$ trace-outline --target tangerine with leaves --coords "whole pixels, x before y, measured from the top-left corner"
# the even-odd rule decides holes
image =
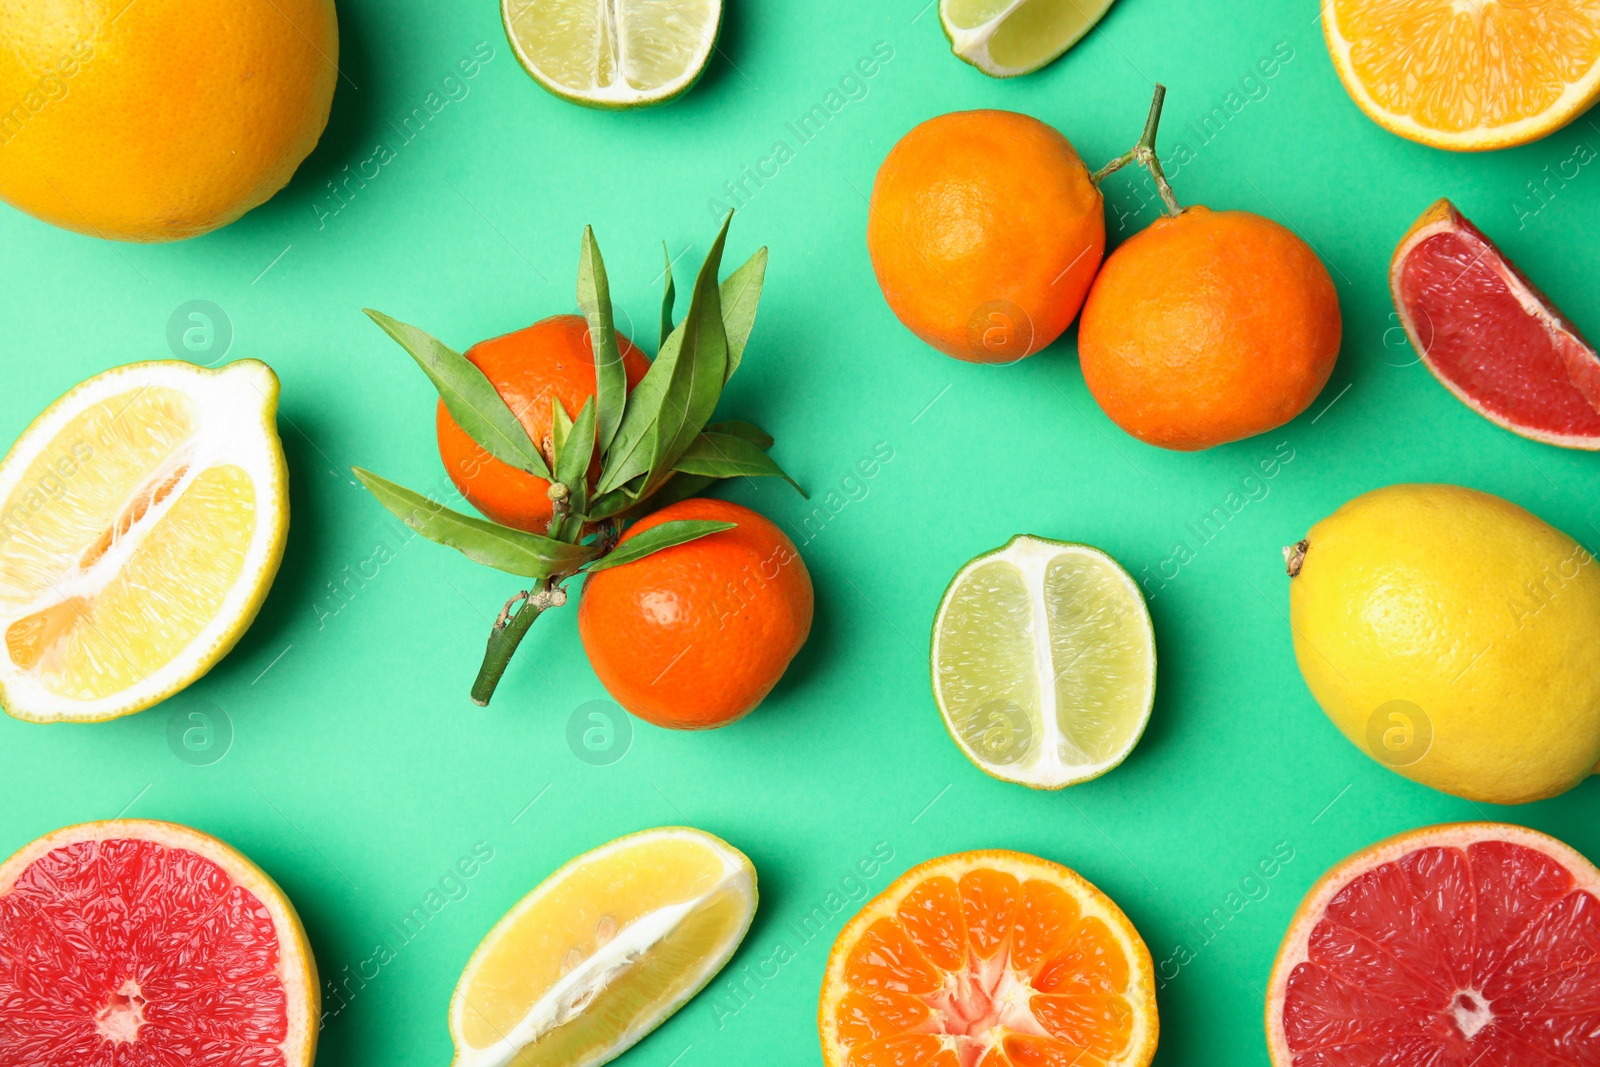
[[[1045,348],[1064,332],[1078,313],[1101,261],[1105,242],[1104,201],[1074,147],[1060,132],[1029,116],[1001,110],[978,110],[941,115],[914,128],[891,150],[877,174],[871,198],[867,242],[876,277],[893,312],[903,324],[926,343],[955,358],[978,363],[1010,363]]]
[[[1141,144],[1097,173],[1098,179],[1133,161],[1149,167],[1166,207],[1166,215],[1122,244],[1107,259],[1088,296],[1079,330],[1080,361],[1086,384],[1105,413],[1123,430],[1147,443],[1174,450],[1200,450],[1258,434],[1288,422],[1306,409],[1326,384],[1338,354],[1342,329],[1338,298],[1327,269],[1306,242],[1275,221],[1244,211],[1213,211],[1200,206],[1179,209],[1153,148],[1164,92],[1159,86]]]
[[[672,521],[729,523],[732,527],[592,575],[586,581],[579,609],[579,630],[586,653],[604,687],[628,711],[658,726],[677,729],[707,729],[723,726],[748,714],[768,695],[806,640],[813,620],[814,595],[810,576],[792,541],[772,522],[748,508],[726,501],[693,497],[673,504],[636,523],[617,545],[620,552],[638,535]]]
[[[725,387],[744,356],[759,304],[768,252],[763,247],[724,279],[718,278],[731,212],[696,275],[686,315],[677,321],[671,257],[667,255],[658,355],[648,363],[615,329],[607,274],[592,229],[583,233],[576,289],[583,316],[560,316],[477,347],[471,359],[418,328],[369,309],[367,315],[406,351],[432,383],[442,404],[441,454],[467,494],[496,520],[465,515],[358,466],[353,472],[384,507],[422,536],[526,582],[504,605],[491,630],[470,699],[487,706],[516,650],[538,617],[567,602],[566,583],[727,531],[747,529],[711,550],[710,579],[730,560],[729,545],[746,545],[752,527],[769,538],[777,529],[743,508],[730,520],[683,517],[733,505],[683,502],[723,479],[773,476],[793,482],[767,453],[774,440],[757,426],[740,420],[710,422]],[[774,684],[810,627],[811,595],[808,577],[802,594],[795,588],[789,630],[738,629],[751,619],[736,618],[729,632],[766,645],[754,646],[754,667],[738,662],[711,704],[686,711],[684,725],[714,725],[750,710]],[[715,607],[717,590],[704,582],[695,589],[702,612]],[[795,556],[789,575],[805,572]],[[620,585],[658,569],[647,567]],[[676,714],[670,699],[663,714]]]
[[[463,356],[483,373],[546,457],[553,454],[554,402],[559,402],[568,417],[580,411],[597,392],[595,364],[587,323],[579,314],[550,316],[526,328],[475,344]],[[495,458],[459,426],[441,398],[437,405],[436,430],[441,458],[453,483],[477,510],[500,525],[533,532],[545,532],[553,515],[549,480],[518,469]],[[617,334],[628,390],[637,386],[651,364],[627,337]],[[598,462],[591,463],[590,482],[599,476]]]

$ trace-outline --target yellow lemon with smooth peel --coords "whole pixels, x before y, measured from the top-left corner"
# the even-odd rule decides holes
[[[1364,493],[1313,527],[1305,540],[1285,551],[1291,580],[1290,616],[1298,665],[1314,697],[1344,735],[1378,761],[1414,781],[1474,801],[1512,805],[1551,797],[1570,789],[1595,770],[1600,757],[1600,567],[1585,546],[1523,509],[1491,494],[1449,485],[1403,484]]]

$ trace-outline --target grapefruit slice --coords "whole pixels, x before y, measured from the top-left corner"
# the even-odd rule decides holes
[[[750,927],[757,901],[755,869],[742,853],[712,835],[693,828],[667,827],[627,835],[571,860],[532,890],[490,931],[466,965],[451,1002],[449,1024],[456,1049],[455,1067],[593,1067],[619,1056],[680,1008],[725,965]]]
[[[933,860],[909,870],[863,908],[840,932],[829,958],[819,1005],[819,1029],[825,1067],[1145,1067],[1154,1056],[1159,1029],[1151,957],[1140,935],[1117,906],[1090,883],[1066,867],[1020,852],[996,850],[960,853]]]
[[[264,363],[245,359],[214,371],[177,361],[139,363],[107,371],[77,386],[35,419],[0,464],[0,705],[13,716],[34,721],[99,721],[143,710],[200,677],[232,648],[259,610],[282,558],[288,522],[287,472],[275,425],[278,379]]]
[[[1530,439],[1570,448],[1600,450],[1600,358],[1571,322],[1477,229],[1447,200],[1442,198],[1417,220],[1396,249],[1391,264],[1391,293],[1408,337],[1426,366],[1459,400],[1498,425]]]
[[[1591,0],[1323,0],[1325,37],[1336,69],[1350,96],[1369,117],[1393,133],[1430,146],[1461,151],[1488,150],[1523,144],[1546,135],[1574,120],[1600,96],[1600,23]]]
[[[189,1063],[220,1067],[310,1067],[319,1026],[320,998],[313,958],[297,915],[279,888],[252,862],[223,843],[190,828],[164,822],[116,820],[67,827],[32,842],[0,866],[0,1062],[35,1067],[112,1067]]]
[[[1467,823],[1419,829],[1367,848],[1334,867],[1306,896],[1285,938],[1268,987],[1266,1024],[1270,1058],[1275,1067],[1560,1067],[1600,1063],[1600,871],[1566,844],[1534,831],[1505,824]]]

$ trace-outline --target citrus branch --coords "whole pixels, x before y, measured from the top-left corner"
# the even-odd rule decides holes
[[[477,706],[487,706],[510,660],[533,623],[545,610],[564,605],[568,594],[559,584],[560,578],[541,579],[531,590],[521,591],[506,603],[496,621],[489,637],[483,662],[471,691],[471,699]]]
[[[1098,187],[1105,178],[1129,164],[1137,163],[1143,166],[1150,172],[1165,207],[1166,213],[1171,217],[1179,216],[1182,210],[1164,173],[1155,148],[1155,143],[1166,91],[1165,86],[1156,83],[1151,106],[1143,133],[1138,143],[1129,151],[1107,163],[1104,167],[1092,174],[1090,180]]]

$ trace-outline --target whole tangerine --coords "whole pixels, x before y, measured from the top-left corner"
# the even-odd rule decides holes
[[[157,242],[193,237],[229,223],[278,192],[315,145],[327,122],[338,74],[338,28],[333,0],[81,0],[74,3],[8,3],[4,17],[6,48],[0,50],[0,97],[11,110],[0,114],[0,199],[48,223],[78,232],[122,241]]]
[[[905,326],[931,346],[958,359],[980,363],[1010,363],[1047,347],[1067,329],[1082,305],[1104,253],[1105,231],[1103,197],[1071,143],[1060,132],[1032,117],[1002,110],[978,110],[945,114],[916,126],[892,149],[877,173],[870,204],[867,243],[877,280],[892,311]]]
[[[809,574],[792,541],[773,522],[740,505],[715,499],[695,498],[674,503],[637,522],[619,541],[620,546],[645,531],[674,520],[710,520],[737,523],[736,527],[654,553],[640,560],[595,573],[586,579],[579,607],[579,633],[588,658],[604,687],[627,711],[658,726],[676,729],[708,729],[723,726],[748,714],[768,695],[809,636],[815,599]]]
[[[1214,211],[1194,205],[1171,217],[1163,217],[1121,245],[1108,257],[1089,294],[1079,329],[1080,361],[1087,386],[1108,417],[1126,432],[1148,443],[1173,450],[1197,451],[1258,434],[1288,422],[1307,408],[1329,379],[1339,350],[1342,326],[1337,294],[1325,266],[1307,243],[1279,223],[1245,211]]]
[[[559,400],[569,417],[576,418],[597,389],[592,343],[584,317],[570,314],[549,317],[521,330],[477,343],[463,355],[483,372],[548,459],[553,422],[552,399]],[[495,523],[532,532],[545,533],[553,512],[548,495],[549,481],[506,464],[481,447],[455,422],[441,399],[436,410],[436,430],[440,456],[453,483],[473,506]],[[651,364],[627,337],[617,334],[628,388],[635,388]],[[598,465],[591,468],[591,480],[598,475]]]

